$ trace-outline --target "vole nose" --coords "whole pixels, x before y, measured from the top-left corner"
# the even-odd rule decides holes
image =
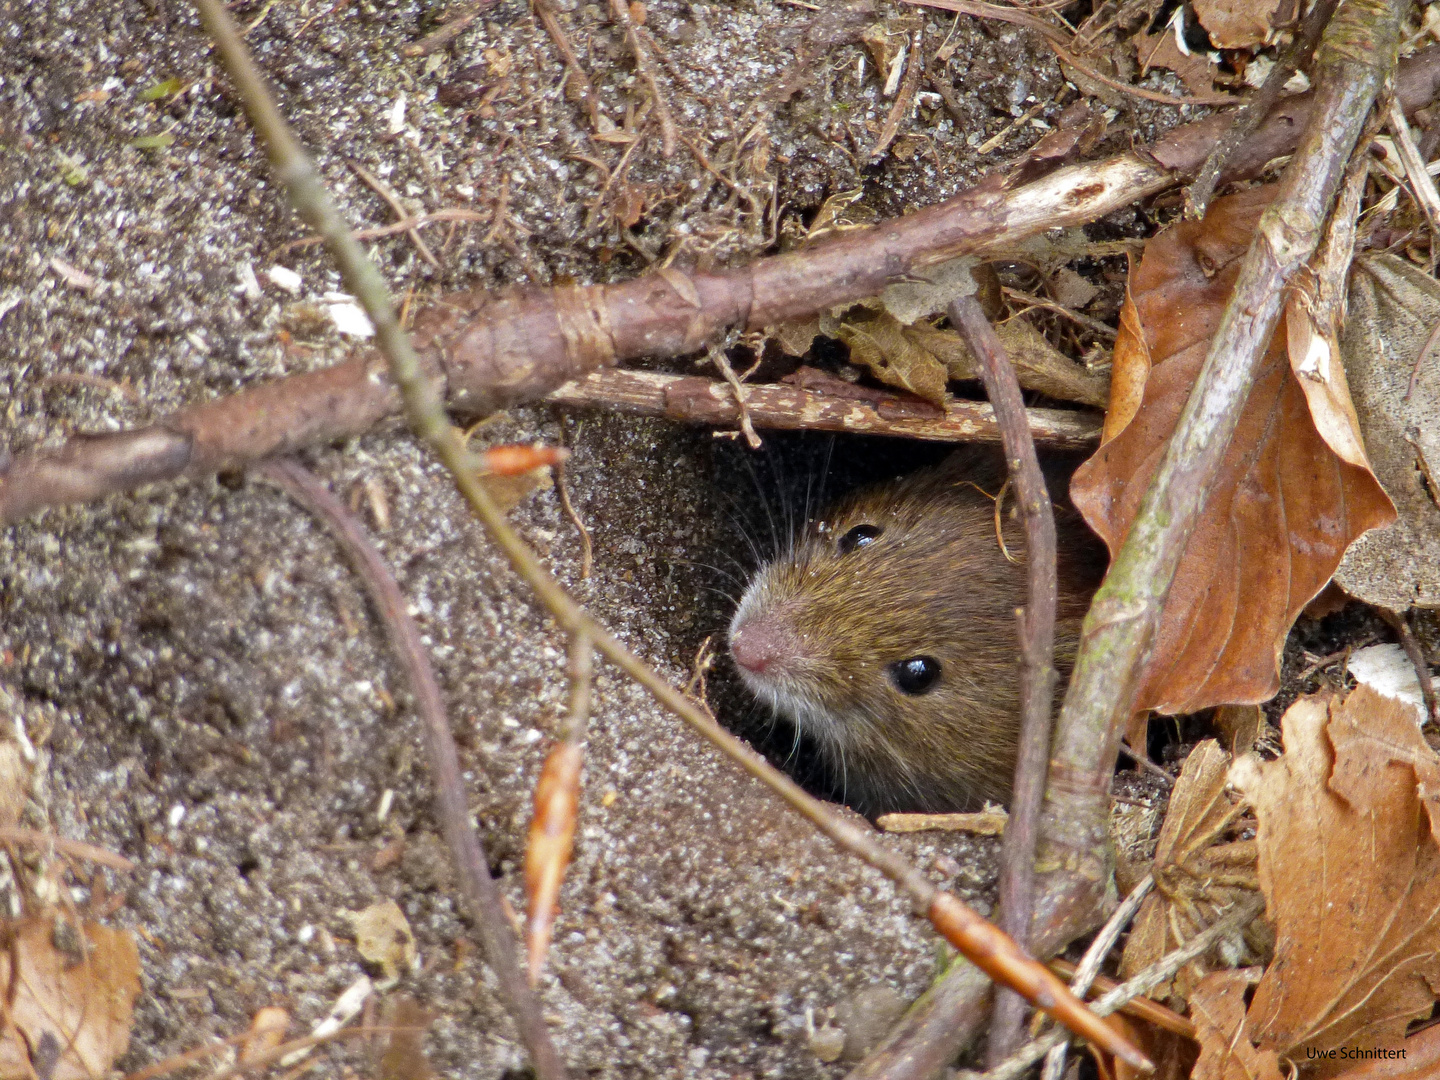
[[[730,652],[738,666],[754,675],[763,675],[772,670],[783,666],[796,655],[797,647],[792,630],[773,620],[762,617],[745,623],[735,629],[730,637]]]

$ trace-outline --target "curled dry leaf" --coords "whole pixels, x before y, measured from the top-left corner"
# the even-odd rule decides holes
[[[551,467],[562,464],[570,456],[566,448],[541,445],[511,444],[487,448],[480,455],[483,473],[487,475],[516,476],[541,468]]]
[[[357,950],[366,961],[378,967],[387,983],[395,983],[403,973],[418,966],[418,952],[413,933],[403,912],[394,900],[386,900],[371,905],[358,912],[343,912],[344,917],[351,923],[355,933]]]
[[[524,872],[528,904],[526,928],[529,975],[532,985],[537,983],[551,937],[558,908],[559,889],[571,857],[578,816],[581,766],[584,748],[577,742],[563,742],[556,745],[547,757],[536,786],[534,816],[529,830]]]
[[[0,983],[8,1003],[8,1022],[0,1036],[0,1079],[43,1076],[51,1080],[86,1080],[107,1074],[129,1045],[133,1003],[140,990],[138,949],[131,935],[89,922],[82,923],[78,933],[74,922],[64,918],[36,917],[13,922],[5,928],[6,944],[0,951]]]
[[[1266,701],[1278,689],[1280,651],[1289,628],[1304,605],[1324,587],[1353,538],[1394,518],[1391,504],[1372,474],[1334,455],[1317,432],[1287,359],[1285,340],[1278,335],[1263,360],[1200,523],[1191,537],[1168,597],[1136,707],[1181,714],[1218,704]],[[1072,486],[1073,502],[1114,553],[1122,542],[1200,368],[1261,214],[1274,190],[1259,188],[1215,201],[1203,221],[1176,225],[1152,240],[1132,279],[1115,351],[1116,423],[1107,423],[1107,442],[1077,473]],[[1139,406],[1122,429],[1120,422],[1142,384]]]
[[[1282,718],[1285,756],[1268,764],[1242,758],[1230,774],[1258,815],[1259,878],[1276,935],[1275,957],[1256,988],[1240,1035],[1231,1026],[1230,1035],[1332,1075],[1346,1068],[1346,1048],[1400,1047],[1409,1021],[1430,1015],[1440,983],[1440,849],[1435,834],[1433,797],[1440,764],[1406,707],[1361,685],[1347,697],[1324,695],[1298,700]],[[1337,1058],[1313,1062],[1310,1056],[1334,1049]]]
[[[914,340],[908,327],[884,311],[867,318],[863,310],[841,320],[834,334],[849,347],[851,361],[866,368],[880,382],[912,393],[942,408],[946,398],[947,369],[945,363],[929,349]]]
[[[1230,756],[1215,740],[1206,740],[1192,750],[1173,791],[1157,845],[1152,870],[1157,887],[1142,904],[1121,960],[1121,978],[1129,978],[1184,944],[1225,914],[1236,901],[1259,888],[1255,873],[1256,846],[1254,840],[1225,838],[1241,824],[1243,807],[1226,790]],[[1152,995],[1162,999],[1170,993],[1183,1000],[1214,965],[1204,956],[1182,967],[1171,984],[1161,984]],[[1265,943],[1251,940],[1247,933],[1247,943],[1255,947]]]
[[[1335,576],[1344,590],[1370,603],[1401,612],[1412,606],[1440,607],[1440,507],[1436,504],[1440,475],[1440,350],[1432,346],[1428,358],[1420,356],[1440,318],[1440,282],[1400,259],[1379,253],[1358,257],[1351,276],[1349,313],[1340,345],[1355,404],[1375,472],[1399,512],[1398,521],[1364,536],[1351,546]]]

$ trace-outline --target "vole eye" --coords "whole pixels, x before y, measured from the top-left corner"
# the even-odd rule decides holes
[[[888,669],[891,680],[902,693],[912,696],[916,696],[926,693],[935,685],[941,674],[941,663],[931,656],[919,656],[889,664]]]
[[[862,524],[854,527],[845,533],[837,543],[837,549],[840,555],[848,554],[855,550],[871,543],[881,536],[884,531],[882,527],[870,524]]]

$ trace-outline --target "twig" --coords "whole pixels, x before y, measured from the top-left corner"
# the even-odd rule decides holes
[[[426,56],[444,47],[467,28],[488,8],[494,5],[497,0],[476,0],[462,12],[419,40],[401,48],[401,55],[411,58]]]
[[[297,462],[279,459],[260,466],[259,471],[320,519],[346,552],[374,602],[390,644],[407,677],[425,733],[436,796],[436,814],[503,1000],[511,1013],[540,1076],[561,1080],[566,1073],[546,1030],[537,1000],[521,976],[515,940],[485,853],[471,821],[457,753],[439,686],[404,598],[385,561],[366,536],[360,523],[330,491]]]
[[[753,424],[762,429],[835,431],[887,435],[941,442],[998,442],[1001,436],[989,404],[960,400],[948,401],[943,412],[934,406],[894,395],[867,402],[810,391],[786,384],[745,384],[745,408]],[[598,371],[564,385],[547,396],[547,402],[569,408],[601,408],[638,415],[661,416],[682,422],[731,427],[739,423],[739,411],[732,387],[725,382],[703,377],[613,369]],[[1033,408],[1027,412],[1034,439],[1046,447],[1078,449],[1092,447],[1098,439],[1099,425],[1091,412]]]
[[[1264,898],[1257,893],[1240,902],[1226,915],[1182,947],[1167,955],[1101,997],[1093,1006],[1097,1013],[1108,1015],[1117,1010],[1121,1004],[1145,994],[1169,978],[1185,964],[1207,952],[1223,939],[1239,933],[1264,910]],[[1002,1065],[984,1074],[984,1080],[1015,1080],[1053,1048],[1070,1038],[1065,1031],[1056,1029],[1026,1044]]]
[[[43,831],[15,826],[0,827],[0,842],[19,844],[40,849],[51,848],[58,852],[93,862],[121,871],[135,870],[135,864],[130,860],[107,849],[81,841],[64,838]]]
[[[634,57],[637,71],[650,92],[661,131],[662,145],[662,155],[667,159],[673,156],[677,140],[676,127],[667,101],[658,83],[648,49],[638,33],[630,14],[627,0],[610,0],[611,16],[624,33],[628,45]]]
[[[1086,997],[1106,958],[1121,933],[1138,911],[1141,903],[1155,885],[1154,874],[1147,874],[1117,907],[1088,948],[1070,980],[1071,989],[1079,996]],[[1047,1053],[1040,1080],[1060,1080],[1063,1074],[1069,1043],[1062,1043]]]
[[[1135,997],[1117,1007],[1116,1011],[1154,1024],[1163,1029],[1193,1040],[1197,1034],[1197,1029],[1193,1022],[1148,997]],[[1120,984],[1102,975],[1097,975],[1093,981],[1089,999],[1101,997],[1115,989]],[[1072,979],[1077,967],[1071,963],[1057,958],[1050,960],[1048,966],[1063,978]]]
[[[598,131],[602,114],[594,86],[573,48],[554,9],[549,0],[532,0],[533,10],[562,57],[569,73],[568,77],[573,83],[590,120],[592,128]]]
[[[1416,201],[1420,206],[1430,227],[1432,251],[1440,247],[1440,193],[1415,142],[1409,125],[1398,103],[1392,100],[1386,111],[1386,120],[1394,137],[1395,145],[1403,165]]]
[[[411,233],[426,225],[438,222],[471,221],[477,222],[488,221],[493,217],[469,210],[456,208],[424,213],[413,216],[405,216],[391,225],[353,231],[357,240],[377,239],[401,233]],[[292,241],[282,246],[281,251],[289,251],[324,243],[324,237],[312,236]]]
[[[762,445],[762,440],[755,430],[747,403],[747,389],[734,371],[728,359],[723,345],[714,345],[708,351],[708,359],[717,369],[729,385],[733,393],[740,431],[751,449],[758,450]]]
[[[1310,256],[1370,106],[1393,65],[1399,15],[1398,0],[1347,0],[1328,24],[1315,64],[1317,89],[1299,145],[1281,181],[1280,195],[1266,212],[1190,396],[1129,533],[1087,615],[1068,692],[1057,723],[1042,830],[1045,857],[1058,869],[1046,875],[1040,896],[1034,947],[1045,951],[1086,927],[1102,898],[1111,871],[1106,859],[1108,790],[1118,744],[1168,586],[1247,396],[1256,360],[1268,345],[1284,299],[1283,284]],[[851,1074],[852,1080],[930,1076],[971,1037],[984,1016],[984,986],[958,966],[923,998],[875,1053]]]
[[[349,233],[315,171],[273,103],[220,0],[199,0],[205,24],[260,136],[297,210],[324,236],[348,288],[366,308],[402,396],[410,425],[442,462],[492,540],[562,628],[573,637],[589,638],[600,652],[691,727],[783,799],[837,845],[881,871],[909,895],[941,934],[992,977],[1024,993],[1028,999],[1098,1046],[1142,1071],[1154,1066],[1125,1039],[1094,1016],[1051,972],[1028,957],[1005,935],[948,892],[937,890],[928,877],[866,832],[836,814],[717,723],[704,710],[645,665],[568,595],[522,540],[476,474],[461,432],[447,421],[436,388],[398,324],[382,278]],[[551,1048],[541,1029],[541,1040],[531,1045],[532,1059],[541,1076],[559,1076],[563,1071],[558,1059],[541,1056]],[[515,975],[513,962],[496,968],[502,978]]]
[[[1168,787],[1174,787],[1175,779],[1145,753],[1134,749],[1122,740],[1118,746],[1119,752],[1128,757],[1144,771],[1160,780]]]
[[[1396,633],[1401,646],[1415,670],[1429,722],[1433,724],[1440,723],[1440,711],[1437,707],[1437,696],[1429,665],[1425,657],[1423,649],[1411,628],[1404,613],[1394,611],[1384,607],[1376,607],[1377,611]]]
[[[563,465],[555,469],[554,474],[556,488],[563,511],[577,530],[581,546],[580,580],[589,580],[593,564],[593,544],[591,534],[576,510],[570,496],[566,471]]]
[[[1202,217],[1218,183],[1222,170],[1237,148],[1251,135],[1272,109],[1290,78],[1312,55],[1337,5],[1338,0],[1318,0],[1302,22],[1299,34],[1275,65],[1259,89],[1233,116],[1229,128],[1214,146],[1197,176],[1185,193],[1186,216],[1196,219]]]
[[[346,162],[360,179],[385,201],[399,221],[405,221],[411,217],[392,190],[382,181],[356,162]],[[419,253],[433,268],[439,269],[439,262],[420,236],[417,228],[411,227],[405,231]]]
[[[906,70],[898,92],[888,112],[875,143],[869,152],[868,159],[873,162],[884,156],[913,109],[925,63],[923,52],[924,28],[923,20],[910,35]]]
[[[1034,895],[1034,866],[1039,812],[1044,793],[1057,674],[1054,664],[1054,640],[1057,603],[1056,536],[1053,509],[1031,436],[1021,388],[1004,348],[973,294],[952,301],[947,315],[979,363],[981,377],[995,413],[1026,536],[1027,597],[1025,609],[1018,612],[1020,648],[1020,735],[1009,819],[1004,834],[999,892],[1000,926],[1023,947],[1029,947]],[[1004,1060],[1019,1042],[1026,1006],[1015,994],[1001,993],[996,1000],[986,1055],[992,1065]]]
[[[1437,322],[1419,353],[1413,366],[1404,400],[1409,401],[1417,384],[1424,363],[1433,354],[1437,344],[1440,340],[1440,321]]]
[[[1057,302],[1006,286],[1002,286],[1002,293],[1006,298],[1016,300],[1032,307],[1051,311],[1076,323],[1103,340],[1114,342],[1118,332],[1109,325]]]

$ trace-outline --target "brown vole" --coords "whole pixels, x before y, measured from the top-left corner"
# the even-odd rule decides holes
[[[1008,801],[1014,765],[1018,724],[1018,640],[1015,610],[1026,602],[1023,530],[1014,512],[1003,513],[1006,548],[1020,563],[1009,562],[996,539],[994,494],[1004,480],[1004,466],[995,457],[963,452],[908,479],[859,491],[807,526],[786,552],[754,574],[728,631],[731,655],[750,691],[814,740],[844,800],[867,815],[896,810],[940,812],[975,808],[986,800]],[[1103,566],[1103,550],[1082,521],[1057,498],[1059,604],[1055,643],[1061,693],[1073,659],[1079,626]],[[1052,495],[1063,489],[1052,475]]]

